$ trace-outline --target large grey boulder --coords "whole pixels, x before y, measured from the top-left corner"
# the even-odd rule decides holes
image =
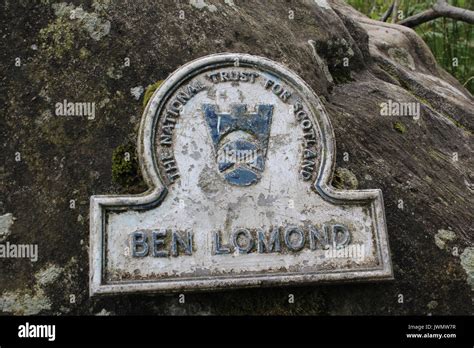
[[[3,313],[138,314],[472,314],[473,256],[473,188],[474,174],[472,139],[474,99],[460,83],[438,66],[427,46],[411,29],[368,19],[343,2],[322,0],[297,2],[201,1],[159,3],[148,1],[111,2],[94,0],[89,6],[45,1],[36,3],[6,2],[2,11],[8,20],[1,30],[2,44],[1,128],[2,136],[1,215],[12,214],[16,223],[9,225],[7,242],[21,244],[38,244],[38,261],[0,258],[0,309]],[[120,159],[121,153],[134,150],[144,99],[151,94],[143,92],[189,60],[218,52],[237,52],[263,56],[284,64],[303,78],[322,99],[335,130],[337,145],[337,168],[333,184],[342,188],[379,188],[383,191],[395,280],[383,283],[271,288],[187,295],[185,304],[179,304],[177,295],[130,295],[90,299],[88,292],[88,225],[89,197],[94,194],[139,193],[147,189],[140,179],[135,157],[125,165]],[[55,116],[55,104],[64,100],[96,102],[95,118]],[[388,101],[420,103],[420,117],[382,116],[381,110]],[[287,303],[289,293],[295,296],[294,304]]]

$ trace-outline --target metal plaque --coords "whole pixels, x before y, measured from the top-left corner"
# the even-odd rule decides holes
[[[150,291],[215,290],[225,288],[290,285],[339,281],[367,281],[392,279],[393,275],[389,251],[382,194],[378,189],[349,191],[337,190],[331,186],[335,154],[335,139],[329,118],[319,99],[307,84],[287,68],[265,58],[242,54],[219,54],[201,58],[185,65],[169,76],[152,96],[142,118],[138,142],[138,152],[142,173],[149,189],[145,194],[133,196],[92,196],[90,212],[90,295]]]

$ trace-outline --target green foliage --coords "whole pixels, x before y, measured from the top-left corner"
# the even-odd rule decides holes
[[[474,93],[474,67],[473,63],[474,49],[474,37],[473,26],[463,22],[445,18],[440,18],[420,25],[414,28],[427,44],[430,48],[439,64],[454,76],[472,93]],[[350,5],[371,18],[379,20],[391,4],[391,1],[383,0],[346,0]],[[399,11],[399,20],[421,12],[430,8],[436,0],[400,0]],[[474,10],[474,0],[452,0],[448,2],[454,6]]]

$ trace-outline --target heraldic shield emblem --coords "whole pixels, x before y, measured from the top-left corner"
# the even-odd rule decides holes
[[[225,180],[232,184],[240,186],[246,186],[251,185],[258,181],[265,166],[265,157],[267,149],[273,110],[273,105],[256,105],[256,112],[249,112],[246,104],[233,104],[230,109],[230,113],[221,113],[217,111],[217,105],[205,104],[202,107],[210,133],[211,138],[214,146],[219,171],[224,175]]]

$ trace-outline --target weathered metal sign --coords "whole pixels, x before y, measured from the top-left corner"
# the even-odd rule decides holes
[[[90,234],[90,291],[92,295],[144,291],[177,291],[343,281],[391,279],[392,273],[381,190],[339,191],[330,186],[335,154],[335,139],[329,119],[316,94],[296,75],[281,65],[264,58],[241,54],[219,54],[198,59],[182,67],[170,76],[153,95],[143,116],[139,136],[139,156],[143,175],[150,189],[145,194],[136,196],[91,196]]]

